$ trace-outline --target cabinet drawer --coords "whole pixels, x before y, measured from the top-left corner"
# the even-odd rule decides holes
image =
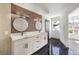
[[[32,47],[33,45],[33,50],[34,52],[40,49],[41,42],[39,38],[37,40],[36,36],[33,40],[33,43]]]
[[[48,41],[47,34],[43,34],[45,35],[41,35],[40,39],[41,41],[41,47],[42,47],[48,43]]]

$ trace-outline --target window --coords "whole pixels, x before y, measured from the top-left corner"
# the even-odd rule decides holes
[[[75,34],[79,34],[79,20],[78,16],[74,16],[70,18],[69,19],[69,33]]]

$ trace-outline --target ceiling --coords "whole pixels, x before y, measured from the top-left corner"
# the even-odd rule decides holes
[[[44,10],[50,15],[54,15],[64,13],[68,14],[72,12],[72,11],[78,7],[79,7],[79,3],[37,3],[35,4]]]

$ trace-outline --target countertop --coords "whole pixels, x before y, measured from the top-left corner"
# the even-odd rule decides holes
[[[34,32],[25,32],[22,36],[21,33],[13,33],[12,32],[11,37],[13,41],[26,38],[29,38],[40,34],[44,32],[32,31]]]

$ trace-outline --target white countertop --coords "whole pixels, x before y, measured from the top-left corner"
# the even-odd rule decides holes
[[[22,37],[21,33],[12,33],[11,36],[12,40],[17,40],[27,38],[38,35],[42,33],[43,32],[34,31],[32,32],[24,32],[23,36]]]

